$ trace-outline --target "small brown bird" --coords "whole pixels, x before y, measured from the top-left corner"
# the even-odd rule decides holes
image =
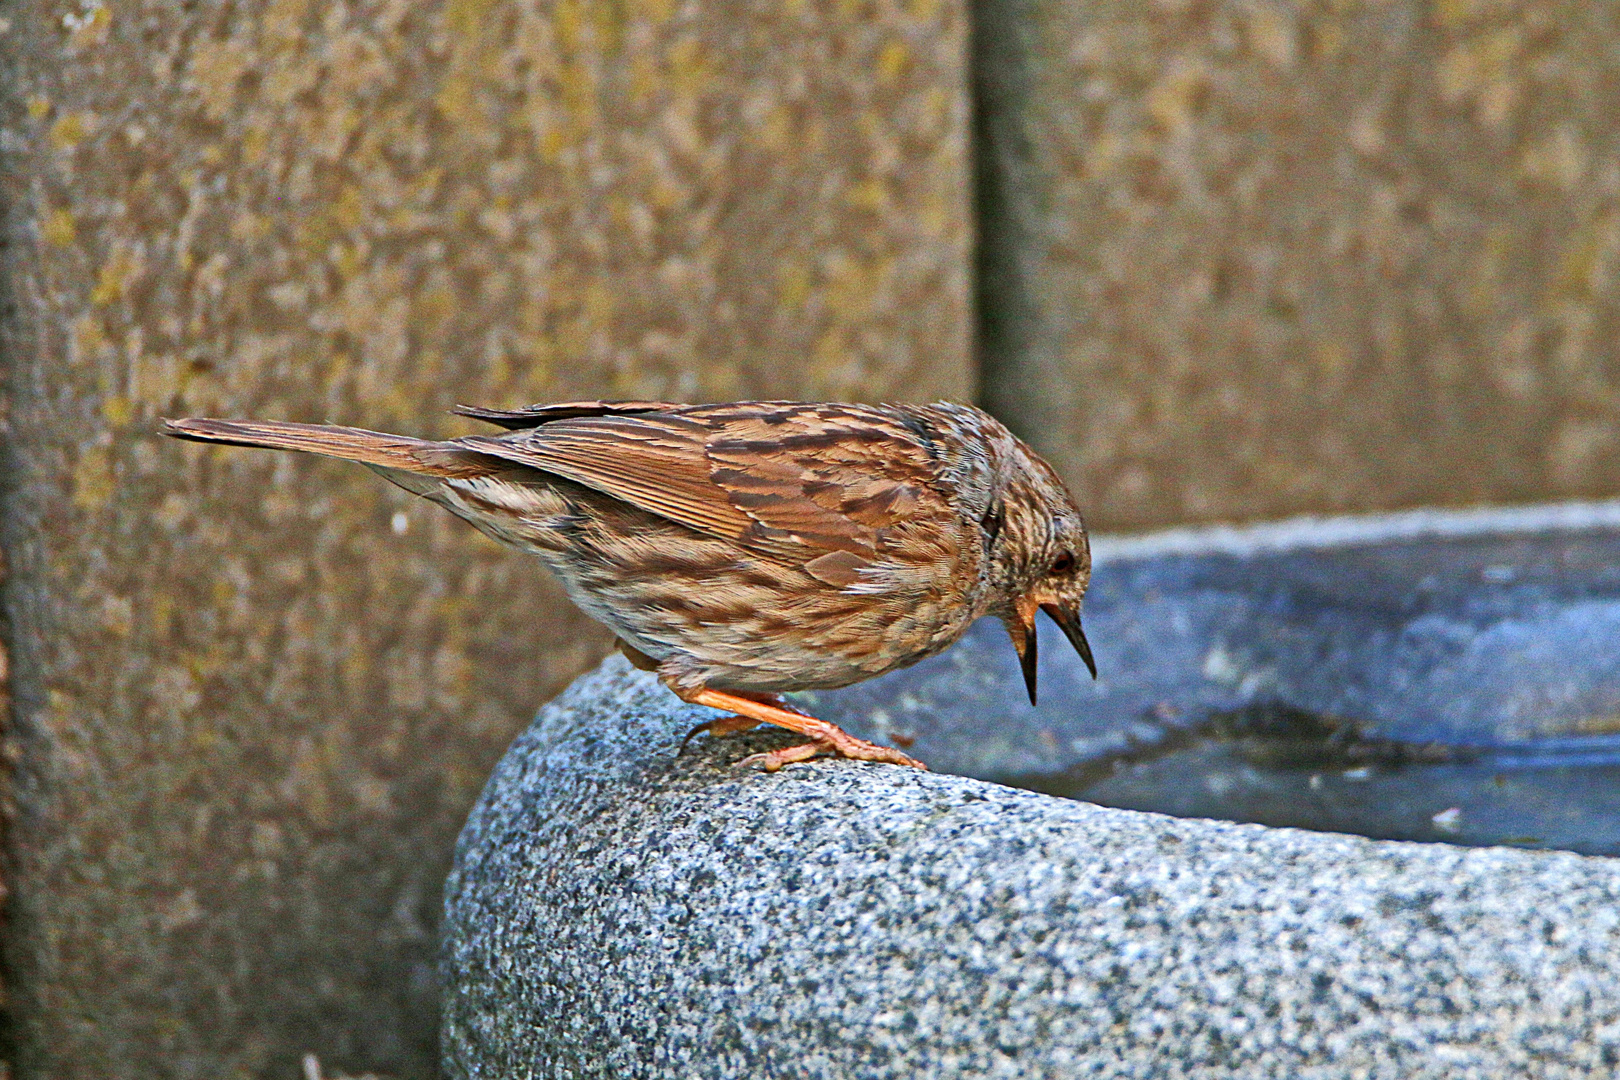
[[[990,415],[970,406],[755,402],[704,405],[586,400],[506,411],[461,407],[457,412],[509,430],[436,442],[345,427],[208,419],[165,420],[165,434],[197,441],[304,451],[362,462],[395,484],[438,503],[495,539],[542,557],[580,608],[611,629],[631,662],[658,675],[680,699],[730,713],[693,730],[722,734],[770,723],[805,734],[811,741],[744,759],[770,770],[823,754],[924,767],[898,750],[863,741],[782,701],[782,692],[840,687],[910,664],[950,646],[982,614],[1001,618],[1020,657],[1030,701],[1036,700],[1036,610],[1044,610],[1058,623],[1095,677],[1095,664],[1079,618],[1092,563],[1082,516],[1052,468]]]

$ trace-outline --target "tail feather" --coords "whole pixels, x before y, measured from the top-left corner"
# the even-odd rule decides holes
[[[437,477],[466,477],[488,474],[493,463],[489,457],[427,440],[348,427],[273,421],[238,421],[204,418],[163,420],[163,433],[179,439],[218,444],[300,451],[360,462],[372,466]]]

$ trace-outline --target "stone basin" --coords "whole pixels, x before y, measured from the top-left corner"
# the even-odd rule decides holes
[[[1042,620],[1041,706],[1031,708],[1001,627],[982,620],[959,648],[901,672],[832,694],[801,695],[819,713],[869,737],[912,737],[914,752],[937,769],[1122,807],[1345,831],[1385,838],[1563,848],[1593,854],[1620,854],[1620,503],[1587,503],[1505,511],[1422,513],[1171,533],[1097,543],[1098,568],[1084,615],[1101,674],[1094,683],[1055,628]]]
[[[1092,685],[1057,634],[1042,639],[1042,706],[1030,708],[1000,628],[981,625],[953,651],[906,672],[813,699],[818,712],[872,735],[906,736],[936,773],[826,760],[767,774],[732,767],[739,757],[793,737],[766,731],[679,746],[683,731],[706,716],[613,658],[550,705],[504,757],[463,833],[446,896],[443,1053],[451,1077],[1376,1076],[1609,1076],[1620,1064],[1620,861],[1568,852],[1396,841],[1111,808],[1008,786],[1125,797],[1157,809],[1206,812],[1224,797],[1321,828],[1346,827],[1346,791],[1376,790],[1406,815],[1386,831],[1482,845],[1504,827],[1484,804],[1435,808],[1435,770],[1452,770],[1499,792],[1535,772],[1550,806],[1574,769],[1604,775],[1620,705],[1620,506],[1589,504],[1510,512],[1411,515],[1102,541],[1085,619],[1104,676]],[[1603,848],[1607,808],[1573,813],[1572,843],[1505,835],[1522,846]]]

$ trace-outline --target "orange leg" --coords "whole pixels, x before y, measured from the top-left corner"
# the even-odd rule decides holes
[[[718,734],[747,730],[761,723],[770,723],[810,737],[810,742],[750,756],[738,764],[759,764],[767,771],[774,772],[786,764],[826,755],[909,766],[926,770],[924,764],[895,749],[878,745],[853,737],[835,725],[803,713],[768,695],[702,688],[688,691],[674,690],[681,700],[737,714],[699,725],[688,736],[704,729]]]
[[[692,737],[703,731],[718,737],[749,731],[758,726],[762,721],[739,715],[730,715],[716,718],[693,726],[682,739],[681,753]],[[803,716],[809,715],[775,695],[745,691],[730,691],[738,696]]]

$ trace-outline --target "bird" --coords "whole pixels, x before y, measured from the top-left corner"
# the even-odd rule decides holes
[[[571,401],[504,410],[457,405],[455,413],[505,430],[436,441],[334,425],[201,418],[163,420],[161,432],[183,440],[306,452],[359,462],[406,490],[435,502],[490,537],[543,559],[579,608],[614,632],[620,652],[684,701],[723,712],[687,734],[731,735],[767,723],[802,734],[808,741],[742,759],[769,771],[824,755],[926,769],[900,750],[862,740],[786,701],[784,693],[841,687],[916,663],[949,647],[981,616],[997,616],[1009,633],[1032,705],[1037,697],[1035,613],[1042,610],[1060,627],[1094,678],[1098,670],[1080,620],[1093,560],[1081,511],[1054,469],[998,420],[974,406],[773,401],[685,404],[650,401]]]

